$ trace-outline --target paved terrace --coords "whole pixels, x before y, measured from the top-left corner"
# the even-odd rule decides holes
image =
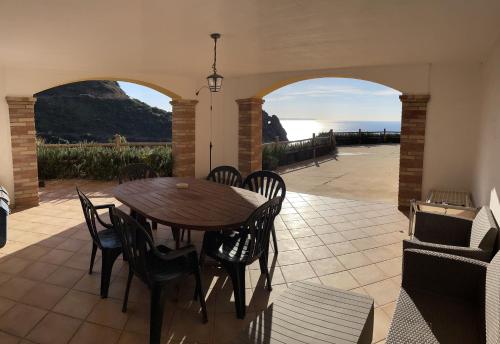
[[[170,343],[224,343],[230,341],[240,329],[294,281],[308,280],[370,295],[375,299],[375,317],[374,342],[384,342],[400,286],[402,239],[406,237],[407,219],[392,205],[381,203],[354,201],[289,192],[276,226],[280,251],[276,261],[271,259],[273,290],[270,294],[264,288],[257,263],[247,270],[247,315],[245,320],[237,320],[233,303],[231,282],[223,272],[214,266],[204,267],[204,279],[209,317],[208,325],[201,324],[198,303],[192,300],[193,286],[192,279],[182,281],[182,288],[171,288],[169,299],[166,304],[163,332],[164,341]],[[50,182],[42,191],[40,207],[15,213],[10,216],[9,240],[7,246],[0,250],[0,343],[144,343],[148,342],[149,293],[145,286],[135,278],[132,284],[128,313],[121,313],[121,304],[126,282],[127,268],[120,258],[115,262],[108,300],[98,297],[100,277],[100,258],[96,259],[93,275],[88,274],[91,246],[90,238],[74,189],[75,181]],[[79,185],[98,204],[116,202],[109,192],[114,184],[80,181]],[[156,240],[172,243],[170,230],[160,225]],[[193,232],[194,244],[200,244],[200,233]]]

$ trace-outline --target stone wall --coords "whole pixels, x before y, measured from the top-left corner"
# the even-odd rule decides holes
[[[172,145],[173,167],[173,176],[180,177],[195,177],[195,118],[196,114],[195,109],[198,100],[177,99],[171,101],[172,109]]]

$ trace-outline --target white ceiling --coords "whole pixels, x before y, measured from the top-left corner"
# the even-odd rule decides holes
[[[101,73],[119,71],[139,73],[168,73],[198,76],[210,73],[213,46],[208,34],[215,31],[221,32],[218,70],[225,76],[231,76],[278,71],[411,63],[423,63],[458,60],[479,61],[484,59],[500,33],[500,0],[203,0],[0,0],[0,62],[8,65],[75,70],[94,70]]]

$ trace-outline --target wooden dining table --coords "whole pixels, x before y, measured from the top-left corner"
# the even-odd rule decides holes
[[[120,184],[113,189],[113,194],[116,199],[130,208],[145,222],[146,219],[171,227],[177,249],[179,246],[181,229],[207,231],[239,228],[246,221],[253,211],[266,202],[267,198],[257,193],[240,188],[220,184],[202,179],[170,177],[142,179]],[[187,185],[187,188],[180,188],[179,184]]]

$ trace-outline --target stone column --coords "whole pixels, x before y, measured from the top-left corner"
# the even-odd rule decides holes
[[[236,100],[239,108],[239,138],[238,161],[238,168],[244,177],[254,171],[262,169],[262,105],[264,100],[260,98],[249,98]]]
[[[27,208],[39,205],[38,184],[37,150],[36,149],[36,134],[34,118],[34,105],[37,98],[29,97],[12,97],[8,96],[6,99],[9,108],[13,164],[14,186],[14,198],[16,208]]]
[[[198,102],[197,100],[175,99],[170,102],[172,106],[172,145],[173,167],[173,176],[180,177],[195,177],[195,118],[196,114],[195,107]]]
[[[402,94],[400,98],[402,105],[401,140],[400,149],[399,193],[398,196],[398,205],[400,209],[405,210],[409,208],[411,199],[421,200],[422,194],[423,163],[424,155],[425,128],[426,124],[427,106],[430,95],[416,95]]]

